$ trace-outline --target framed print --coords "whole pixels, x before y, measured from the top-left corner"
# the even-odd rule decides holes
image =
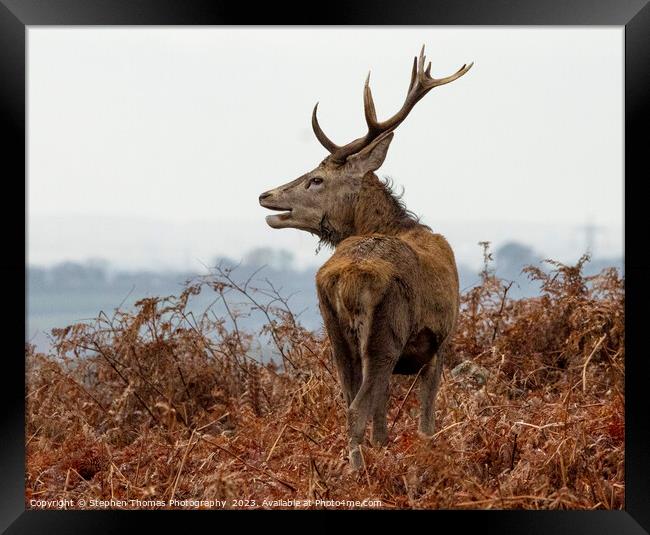
[[[7,194],[6,226],[11,239],[4,267],[10,295],[5,311],[8,369],[3,416],[1,526],[8,533],[114,531],[139,519],[184,525],[190,511],[274,511],[328,514],[334,511],[407,511],[436,515],[463,529],[536,533],[645,533],[649,528],[645,363],[641,347],[648,272],[641,235],[648,83],[648,2],[450,2],[351,6],[336,17],[331,10],[316,21],[284,8],[246,10],[221,2],[22,2],[4,0],[0,6],[2,94],[8,184],[25,183]]]

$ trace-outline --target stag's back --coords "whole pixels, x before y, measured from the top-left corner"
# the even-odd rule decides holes
[[[418,279],[414,283],[420,295],[419,304],[419,315],[421,324],[427,327],[444,339],[452,332],[456,322],[459,308],[459,279],[454,254],[447,240],[440,234],[433,233],[425,227],[418,226],[412,230],[406,232],[399,237],[414,251],[417,256],[420,267],[417,273]]]

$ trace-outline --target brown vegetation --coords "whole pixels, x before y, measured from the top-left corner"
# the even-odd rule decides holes
[[[590,278],[581,273],[586,257],[572,267],[553,262],[550,274],[531,266],[526,272],[543,286],[538,298],[510,300],[507,283],[492,276],[487,260],[480,285],[463,294],[458,328],[436,403],[437,433],[428,441],[417,436],[417,400],[412,391],[413,377],[393,376],[389,414],[389,443],[386,448],[362,447],[364,468],[355,474],[348,468],[344,404],[331,362],[327,340],[302,328],[281,295],[269,286],[275,300],[267,306],[260,303],[250,280],[239,283],[228,270],[189,283],[179,297],[142,299],[133,313],[119,310],[110,316],[102,313],[94,322],[53,330],[53,351],[46,355],[27,347],[26,501],[59,499],[228,500],[228,507],[266,507],[264,500],[318,499],[331,500],[380,500],[384,508],[622,508],[624,504],[624,351],[623,282],[613,268]],[[238,327],[238,318],[255,308],[267,317],[264,332],[273,342],[279,363],[260,364],[250,356],[261,333],[247,333]],[[216,318],[210,309],[199,315],[189,312],[188,303],[200,291],[213,291],[228,304],[228,318]],[[246,299],[248,309],[234,303]]]

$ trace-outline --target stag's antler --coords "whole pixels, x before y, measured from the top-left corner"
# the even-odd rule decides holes
[[[369,84],[370,72],[364,85],[364,110],[368,131],[366,135],[343,146],[338,146],[327,137],[318,124],[317,115],[318,102],[314,108],[312,116],[312,127],[317,138],[320,142],[331,154],[330,159],[342,162],[348,157],[358,152],[371,143],[380,136],[393,130],[402,123],[416,103],[435,87],[449,83],[464,75],[472,66],[474,62],[462,66],[457,72],[447,77],[439,79],[430,76],[431,62],[424,68],[426,58],[423,44],[419,57],[414,57],[410,83],[406,98],[402,107],[395,115],[383,122],[377,120],[375,107]]]

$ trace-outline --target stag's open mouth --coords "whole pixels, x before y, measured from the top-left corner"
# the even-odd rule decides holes
[[[281,223],[291,218],[292,209],[288,208],[281,207],[263,206],[268,209],[283,212],[278,214],[273,214],[266,216],[266,220],[267,224],[272,227],[276,226],[281,225]]]

